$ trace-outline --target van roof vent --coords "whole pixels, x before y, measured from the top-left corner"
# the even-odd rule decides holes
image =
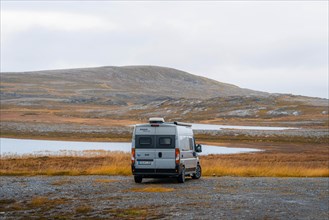
[[[150,124],[157,123],[164,123],[165,122],[164,118],[156,117],[152,118],[149,118],[149,122]]]

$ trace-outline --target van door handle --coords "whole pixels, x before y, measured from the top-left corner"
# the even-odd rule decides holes
[[[160,159],[162,156],[162,152],[159,152],[158,155]]]

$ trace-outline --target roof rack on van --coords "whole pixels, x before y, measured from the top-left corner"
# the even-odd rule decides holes
[[[172,122],[165,122],[164,118],[156,117],[152,118],[149,118],[149,123],[153,126],[154,126],[158,127],[160,123],[161,124],[172,124],[180,126],[192,127],[192,125],[190,124],[185,123],[181,122],[176,122],[178,121]]]
[[[174,124],[177,125],[181,126],[192,127],[192,125],[190,124],[185,123],[181,122],[179,122],[175,121]]]

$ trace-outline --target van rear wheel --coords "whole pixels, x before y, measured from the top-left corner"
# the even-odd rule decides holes
[[[181,174],[177,177],[179,178],[177,178],[179,183],[184,183],[185,181],[185,168],[183,168]]]
[[[200,178],[202,173],[201,168],[201,166],[199,165],[197,165],[195,174],[192,175],[192,179],[199,179]]]
[[[134,176],[134,179],[135,183],[141,183],[143,178],[141,177],[143,176]]]

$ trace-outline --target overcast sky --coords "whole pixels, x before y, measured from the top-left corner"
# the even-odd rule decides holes
[[[328,98],[328,1],[246,1],[172,2],[168,1],[158,2],[120,2],[98,1],[91,2],[74,1],[70,2],[56,1],[45,2],[41,1],[1,1],[1,72],[22,71],[100,66],[153,65],[171,67],[224,82],[234,84],[244,88],[279,93],[287,93]]]

